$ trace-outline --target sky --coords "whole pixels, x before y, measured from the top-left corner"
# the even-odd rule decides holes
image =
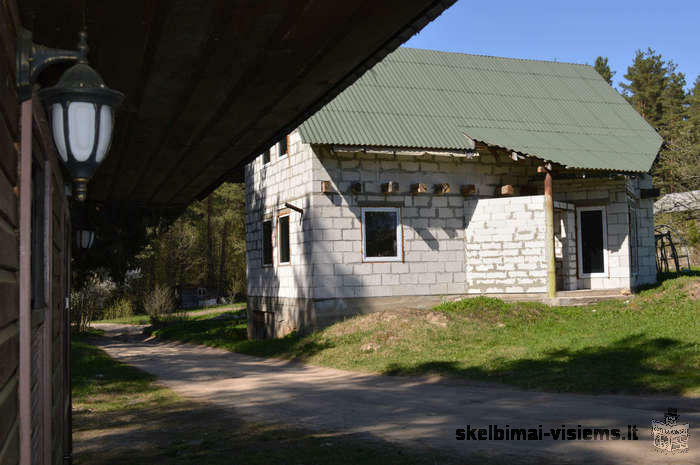
[[[607,56],[612,70],[616,72],[612,84],[617,87],[633,60],[637,49],[653,48],[666,59],[671,59],[686,76],[687,88],[691,87],[700,72],[700,0],[635,0],[533,0],[529,1],[499,0],[486,1],[460,0],[405,44],[409,47],[517,58],[522,58],[593,64],[597,56]]]

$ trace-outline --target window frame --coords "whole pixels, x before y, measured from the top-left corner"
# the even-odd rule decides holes
[[[274,236],[274,223],[273,218],[263,218],[261,222],[261,233],[262,237],[261,240],[261,266],[265,268],[272,267],[274,266],[274,245],[275,241]],[[268,263],[265,262],[265,244],[266,242],[265,237],[264,224],[270,222],[270,235],[271,235],[269,244],[270,250],[271,261]]]
[[[277,216],[277,223],[276,227],[277,237],[277,259],[278,266],[287,266],[291,265],[291,211],[282,211]],[[285,262],[281,261],[281,256],[282,246],[281,248],[280,220],[285,217],[289,218],[288,219],[288,240],[289,260]]]
[[[601,205],[602,206],[594,206],[576,207],[576,220],[577,226],[576,230],[577,236],[577,246],[578,278],[598,278],[603,277],[607,278],[609,274],[607,234],[607,211],[606,207]],[[603,232],[603,272],[588,273],[584,273],[583,269],[582,240],[582,235],[581,230],[582,228],[581,213],[587,211],[601,211],[602,226]]]
[[[268,148],[261,154],[262,156],[262,166],[265,167],[271,164],[272,162],[272,156],[270,148]],[[266,163],[265,159],[265,156],[267,155],[268,160]]]
[[[284,159],[289,157],[289,135],[285,135],[277,144],[278,152],[278,160]],[[285,143],[285,150],[286,151],[282,152],[282,141],[286,142]]]
[[[361,211],[361,229],[362,251],[362,258],[363,262],[404,262],[403,232],[403,227],[401,219],[401,207],[363,207]],[[368,257],[366,251],[366,229],[365,216],[366,212],[392,212],[396,213],[396,238],[397,256],[372,257]]]

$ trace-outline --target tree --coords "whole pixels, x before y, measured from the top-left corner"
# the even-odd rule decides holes
[[[620,82],[620,86],[623,90],[623,94],[632,105],[653,127],[658,128],[662,120],[664,107],[662,95],[666,87],[668,70],[663,58],[649,47],[645,52],[637,50],[633,64],[629,67],[624,77],[629,83]]]
[[[690,127],[692,141],[695,153],[700,153],[700,76],[698,76],[695,81],[693,89],[690,92],[687,97],[687,120]]]
[[[637,50],[633,63],[628,69],[624,77],[628,82],[621,83],[626,98],[635,108],[660,134],[665,141],[654,168],[654,183],[665,192],[681,192],[700,188],[700,154],[698,143],[700,120],[700,104],[695,97],[699,84],[696,79],[694,91],[687,96],[685,90],[686,80],[684,74],[677,71],[677,67],[671,60],[667,60],[650,48],[645,51]]]
[[[608,84],[612,86],[612,78],[616,72],[612,72],[608,64],[608,58],[606,57],[598,56],[595,61],[594,67],[597,72],[603,77]]]
[[[661,96],[662,112],[659,130],[667,142],[674,142],[678,138],[686,137],[686,133],[689,128],[686,123],[687,117],[687,97],[684,89],[686,82],[684,74],[676,71],[676,66],[670,59],[667,63],[667,74],[664,88]]]

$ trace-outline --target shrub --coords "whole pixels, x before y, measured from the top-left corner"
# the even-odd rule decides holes
[[[112,301],[112,303],[105,308],[102,313],[102,319],[112,319],[129,317],[134,314],[133,307],[132,303],[130,299],[125,297],[119,297]]]
[[[114,290],[114,284],[111,280],[101,278],[96,272],[87,277],[82,286],[72,291],[70,298],[70,309],[71,323],[75,331],[79,333],[86,332],[92,321],[99,316],[106,302]]]
[[[150,319],[151,325],[155,328],[161,327],[171,323],[185,319],[186,315],[184,311],[177,311],[175,308],[175,297],[173,291],[168,287],[157,285],[151,292],[147,293],[144,299],[144,307]]]

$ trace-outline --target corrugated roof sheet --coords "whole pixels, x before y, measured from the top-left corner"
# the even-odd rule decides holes
[[[625,171],[649,171],[663,140],[638,113],[588,65],[492,57],[406,48],[400,48],[391,54],[300,126],[301,137],[306,143],[464,150],[471,148],[469,138],[572,167]]]

